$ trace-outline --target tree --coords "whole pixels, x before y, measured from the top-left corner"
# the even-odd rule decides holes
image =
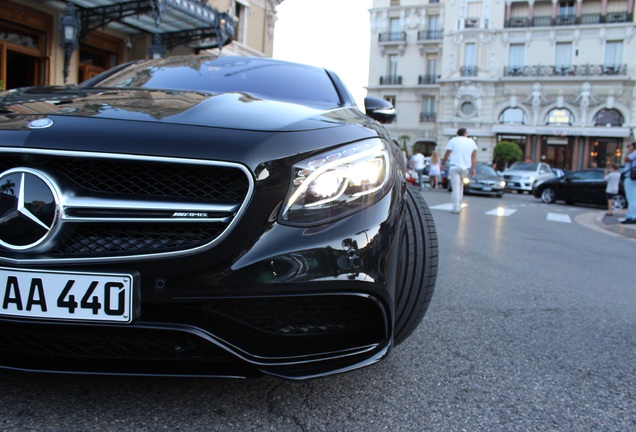
[[[493,153],[493,158],[497,165],[498,169],[501,169],[507,167],[509,163],[514,162],[521,160],[523,156],[523,152],[520,146],[516,143],[508,141],[500,141],[495,147]]]
[[[411,139],[410,135],[404,134],[402,136],[401,134],[398,138],[402,143],[402,150],[407,151],[407,142]]]

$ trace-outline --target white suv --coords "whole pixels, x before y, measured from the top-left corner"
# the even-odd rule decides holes
[[[534,187],[548,179],[557,177],[556,175],[547,163],[521,162],[517,162],[504,171],[503,175],[506,183],[505,189],[508,191],[513,190],[525,192],[529,192],[533,191]]]

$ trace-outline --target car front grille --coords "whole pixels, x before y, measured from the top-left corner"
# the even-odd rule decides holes
[[[36,252],[11,250],[0,246],[0,258],[24,262],[42,262],[77,261],[146,256],[161,254],[176,254],[213,244],[229,232],[243,211],[253,187],[252,177],[244,166],[231,163],[184,159],[129,156],[90,153],[0,149],[0,174],[12,168],[37,170],[55,183],[69,204],[66,208],[55,239],[48,248]]]

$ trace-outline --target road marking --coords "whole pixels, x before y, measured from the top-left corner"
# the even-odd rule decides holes
[[[546,220],[550,221],[567,223],[571,223],[572,221],[569,215],[561,213],[555,213],[549,212],[548,211]]]
[[[506,217],[511,215],[515,213],[517,210],[515,209],[503,207],[498,207],[485,213],[486,215],[501,216]]]
[[[428,207],[431,209],[440,210],[444,210],[449,211],[453,209],[453,207],[452,203],[448,203],[446,204],[442,204],[434,206]],[[467,206],[467,204],[463,203],[462,204],[462,208],[468,207]]]

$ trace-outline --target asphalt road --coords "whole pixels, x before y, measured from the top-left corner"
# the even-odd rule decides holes
[[[172,379],[38,375],[0,371],[0,431],[453,431],[636,431],[636,241],[598,229],[584,222],[594,219],[585,216],[604,209],[543,204],[529,195],[507,194],[503,199],[469,196],[460,216],[448,213],[450,194],[437,190],[424,192],[435,218],[440,242],[440,270],[436,292],[426,317],[412,337],[392,351],[389,357],[372,367],[329,378],[293,383],[271,378],[252,380]]]

